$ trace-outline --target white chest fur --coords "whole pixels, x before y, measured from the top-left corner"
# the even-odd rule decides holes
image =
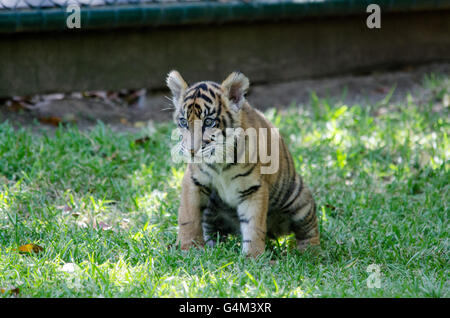
[[[212,190],[215,190],[219,196],[225,203],[231,207],[236,208],[240,200],[240,195],[239,191],[243,188],[241,184],[242,180],[232,178],[239,172],[235,172],[240,168],[236,166],[228,169],[224,169],[220,166],[214,166],[214,167],[203,165],[197,171],[198,173],[194,175],[198,181],[207,186]]]

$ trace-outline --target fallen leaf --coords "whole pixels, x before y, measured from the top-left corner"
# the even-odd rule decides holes
[[[19,249],[18,249],[20,253],[30,253],[35,252],[33,253],[38,253],[44,250],[44,248],[38,245],[31,243],[19,247]]]
[[[20,289],[17,287],[14,287],[10,288],[0,288],[0,292],[3,294],[6,294],[4,293],[9,292],[11,295],[16,296],[20,293]]]
[[[56,116],[53,116],[49,117],[42,117],[37,119],[41,122],[41,123],[46,124],[52,125],[58,127],[60,123],[61,125],[63,122],[64,121],[60,118]]]
[[[134,142],[137,146],[139,144],[143,144],[149,141],[150,141],[150,137],[146,136],[146,137],[139,138],[135,140],[134,141]]]
[[[17,287],[11,289],[10,290],[9,292],[13,295],[17,296],[20,292],[20,289]]]
[[[22,101],[15,100],[11,100],[7,102],[7,106],[13,111],[17,112],[21,110],[27,110],[26,104]]]
[[[84,93],[83,91],[83,96],[86,97],[97,98],[102,99],[106,99],[107,97],[107,92],[105,91],[85,91]]]

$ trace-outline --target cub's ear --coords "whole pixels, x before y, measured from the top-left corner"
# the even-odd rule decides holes
[[[244,103],[245,99],[245,95],[249,87],[249,81],[247,77],[243,74],[239,72],[233,72],[222,82],[221,86],[223,91],[225,95],[230,101],[235,110],[239,110]]]
[[[170,89],[172,93],[173,97],[173,101],[176,107],[180,97],[184,92],[188,86],[187,84],[178,71],[174,70],[168,74],[166,81],[167,85]]]

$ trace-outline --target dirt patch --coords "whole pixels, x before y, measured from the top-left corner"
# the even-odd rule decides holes
[[[20,98],[0,101],[0,122],[7,120],[16,127],[30,127],[34,130],[46,129],[51,130],[61,123],[74,122],[81,129],[91,128],[99,119],[116,130],[139,130],[149,121],[159,122],[171,120],[172,106],[169,96],[169,92],[148,92],[141,90],[132,92],[123,92],[120,99],[117,93],[106,92],[61,94],[57,94],[27,97],[27,102],[20,102]],[[300,80],[274,84],[256,85],[251,88],[248,94],[248,99],[253,106],[262,110],[272,107],[282,108],[292,104],[303,105],[309,104],[313,92],[320,98],[327,98],[332,102],[340,102],[350,105],[358,104],[362,105],[375,104],[379,102],[392,92],[390,102],[394,103],[404,100],[409,93],[415,101],[422,101],[429,100],[432,89],[433,78],[431,74],[446,78],[445,82],[449,83],[448,78],[450,74],[450,63],[437,63],[424,66],[414,67],[396,71],[379,71],[364,75],[349,75],[330,78]]]

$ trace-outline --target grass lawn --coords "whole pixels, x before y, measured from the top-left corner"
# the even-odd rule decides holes
[[[376,105],[345,105],[312,95],[310,104],[301,108],[292,106],[282,111],[269,110],[266,115],[282,132],[294,157],[296,167],[313,190],[317,202],[321,236],[321,251],[300,253],[294,249],[292,236],[268,242],[266,253],[256,261],[240,256],[240,238],[231,238],[214,249],[196,249],[184,253],[175,247],[180,186],[184,165],[172,163],[170,157],[170,133],[175,125],[162,123],[152,129],[149,141],[140,138],[150,133],[145,128],[140,134],[118,133],[100,123],[91,131],[81,131],[74,127],[60,127],[52,134],[34,134],[28,129],[14,130],[11,124],[0,119],[0,253],[0,297],[10,297],[10,289],[18,288],[18,297],[318,297],[449,297],[449,212],[450,120],[448,102],[450,91],[448,78],[427,77],[424,81],[432,93],[427,100],[418,102],[409,97],[401,103],[391,104],[387,98]],[[369,288],[367,282],[371,273],[367,267],[372,264],[379,269],[380,287]],[[40,253],[19,253],[19,247],[32,242],[44,248]]]

